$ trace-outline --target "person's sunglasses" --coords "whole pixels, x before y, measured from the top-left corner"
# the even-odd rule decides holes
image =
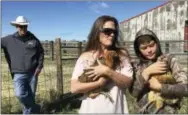
[[[28,26],[23,25],[25,26],[19,25],[15,26],[18,28],[26,28]]]
[[[109,28],[104,28],[100,30],[101,32],[109,36],[110,35],[113,33],[115,35],[117,35],[118,31],[117,33],[117,30]]]

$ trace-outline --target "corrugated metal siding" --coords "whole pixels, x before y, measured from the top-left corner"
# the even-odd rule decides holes
[[[120,24],[121,31],[123,32],[125,42],[126,41],[133,41],[135,36],[136,32],[143,27],[147,27],[152,30],[156,33],[160,40],[183,40],[184,38],[184,28],[185,20],[188,19],[188,1],[174,1],[167,3],[167,4],[157,8],[138,16],[131,19],[127,21],[125,21],[121,23]]]
[[[126,41],[133,41],[135,38],[135,34],[143,27],[147,27],[152,30],[156,33],[160,40],[184,40],[184,32],[185,20],[187,20],[188,18],[188,1],[172,1],[174,2],[169,2],[165,4],[160,7],[154,8],[154,9],[132,18],[127,20],[120,23],[120,28],[123,34],[125,42]],[[172,43],[170,45],[175,48],[169,50],[174,51],[180,52],[178,51],[183,51],[183,47],[177,45]]]

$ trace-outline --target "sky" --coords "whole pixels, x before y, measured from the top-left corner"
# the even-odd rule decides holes
[[[29,20],[30,24],[28,27],[28,30],[35,34],[38,39],[42,41],[49,40],[55,40],[55,38],[60,38],[63,40],[76,40],[78,41],[87,40],[87,37],[94,22],[99,16],[104,15],[110,15],[116,17],[119,22],[121,22],[142,13],[163,4],[167,1],[109,1],[54,1],[27,1],[29,2],[23,1],[1,1],[1,15],[2,31],[1,36],[5,36],[16,32],[16,28],[10,25],[10,21],[15,21],[17,16],[21,15],[24,16]]]

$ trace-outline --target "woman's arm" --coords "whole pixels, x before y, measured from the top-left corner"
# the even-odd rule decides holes
[[[101,87],[106,83],[106,79],[102,77],[100,79],[94,82],[84,83],[82,83],[76,79],[72,80],[71,81],[71,92],[74,93],[85,93],[91,90]]]
[[[94,82],[85,83],[81,83],[78,79],[79,76],[83,73],[85,68],[86,68],[90,65],[88,59],[90,57],[90,53],[85,53],[81,55],[77,61],[72,75],[71,84],[71,92],[74,93],[85,93],[93,89],[99,88],[100,87],[104,85],[107,81],[106,79],[101,77],[100,79]]]
[[[129,64],[127,59],[125,60],[123,60],[122,65],[123,63],[123,68],[122,66],[119,72],[118,72],[114,70],[111,69],[105,65],[101,64],[102,63],[98,60],[97,59],[98,65],[99,66],[91,67],[87,68],[92,71],[90,71],[85,74],[89,74],[88,78],[89,77],[93,77],[93,79],[96,79],[100,77],[101,76],[105,76],[105,77],[110,79],[121,88],[125,88],[130,87],[132,81],[132,77],[133,73],[132,67],[130,63]]]
[[[115,71],[111,69],[108,69],[105,75],[107,76],[117,84],[117,86],[119,86],[121,88],[127,88],[131,86],[132,78],[129,77],[131,76],[124,75]]]

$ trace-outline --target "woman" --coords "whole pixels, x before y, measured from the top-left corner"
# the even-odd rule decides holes
[[[135,70],[135,76],[133,84],[131,88],[131,94],[137,98],[138,105],[141,109],[137,113],[160,113],[160,114],[164,113],[168,114],[172,113],[176,113],[180,106],[180,101],[182,96],[177,89],[178,88],[186,87],[187,80],[187,76],[186,74],[180,66],[176,58],[169,54],[164,54],[162,53],[160,45],[159,40],[155,34],[150,30],[146,28],[142,28],[136,35],[136,37],[134,43],[134,49],[136,54],[139,59],[139,63],[138,64],[134,64]],[[166,97],[166,99],[175,99],[179,101],[174,102],[171,104],[166,103],[164,104],[160,104],[163,105],[159,108],[156,107],[155,103],[152,103],[148,104],[149,100],[151,100],[149,93],[150,91],[154,91],[159,93],[161,97]],[[167,71],[171,71],[173,80],[174,78],[176,83],[172,84],[161,84],[155,77],[151,77],[157,74],[161,74],[161,75],[167,72]],[[164,61],[159,61],[157,60],[163,56],[167,59],[167,63]],[[178,95],[173,95],[173,94],[177,94]]]
[[[124,93],[124,89],[129,87],[131,85],[132,77],[132,67],[129,60],[129,56],[127,50],[124,50],[117,47],[118,45],[119,30],[118,21],[113,17],[104,15],[100,17],[95,21],[88,37],[88,40],[85,51],[79,58],[76,63],[72,76],[71,85],[71,92],[74,93],[87,93],[87,92],[100,87],[104,87],[108,89],[110,95],[114,102],[113,103],[107,98],[103,95],[99,95],[94,98],[85,97],[82,101],[81,107],[80,108],[79,113],[128,113],[126,98],[123,93]],[[109,51],[107,50],[112,50],[118,53],[118,61],[115,62],[116,66],[115,70],[111,69],[108,67],[102,64],[98,61],[98,66],[92,67],[90,67],[97,59],[103,55],[105,51]],[[81,83],[78,79],[78,78],[84,71],[85,70],[91,70],[85,74],[89,74],[89,77],[93,77],[95,79],[100,78],[96,81],[87,83]]]

